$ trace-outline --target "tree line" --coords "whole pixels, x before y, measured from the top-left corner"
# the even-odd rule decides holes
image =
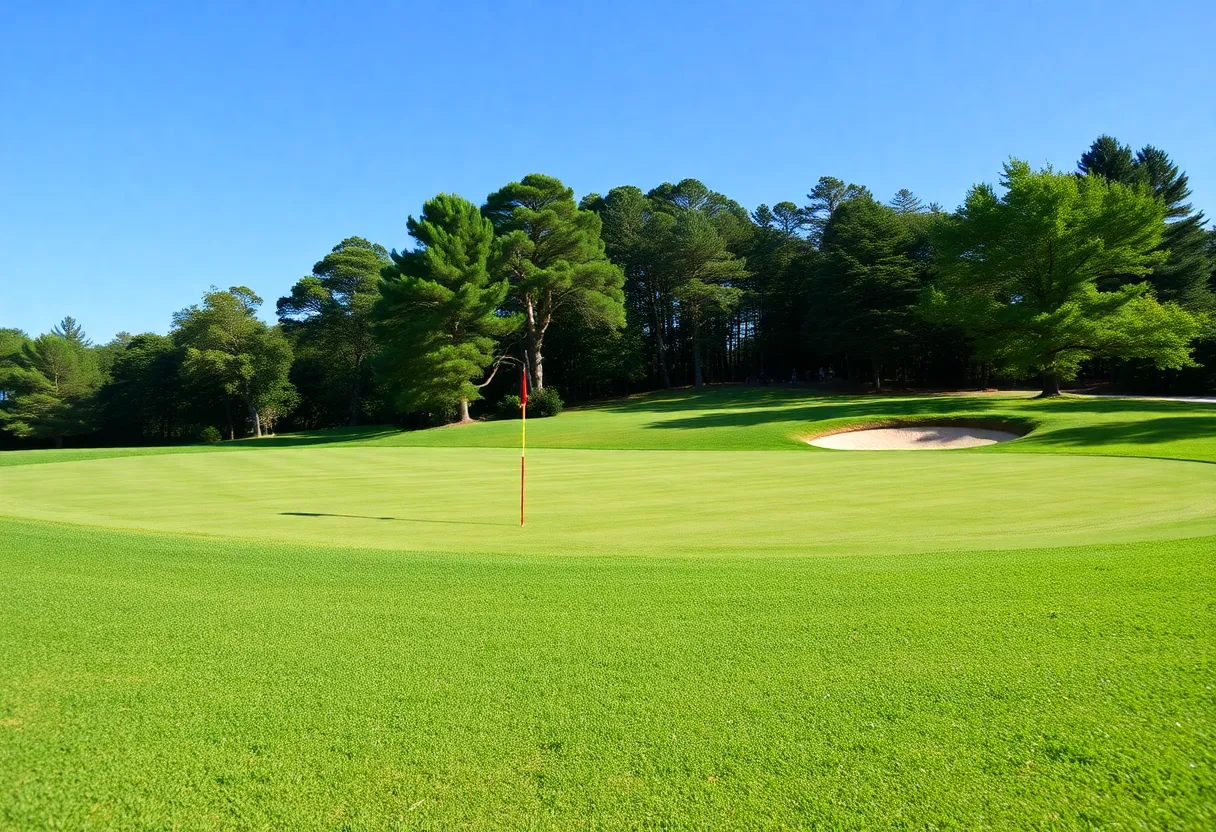
[[[976,184],[953,213],[904,189],[882,203],[864,186],[822,176],[802,201],[746,208],[693,178],[644,190],[631,184],[581,198],[550,175],[532,174],[489,195],[480,206],[453,194],[439,194],[406,223],[412,244],[398,252],[356,236],[340,242],[276,303],[277,324],[257,317],[264,300],[246,286],[208,290],[199,303],[173,314],[169,334],[122,334],[107,344],[94,345],[71,316],[39,337],[0,328],[0,428],[9,440],[162,443],[256,436],[278,428],[309,429],[394,421],[412,427],[468,418],[516,390],[521,368],[546,409],[561,407],[559,393],[577,400],[657,388],[725,382],[805,382],[842,387],[978,387],[1036,379],[1045,395],[1057,395],[1062,383],[1085,377],[1147,392],[1216,390],[1216,232],[1192,206],[1186,174],[1161,149],[1131,147],[1103,135],[1081,156],[1076,171],[1038,170],[1017,159],[1005,163],[998,186]]]

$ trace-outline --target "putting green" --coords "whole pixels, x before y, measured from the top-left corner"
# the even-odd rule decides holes
[[[1007,454],[749,452],[540,450],[530,456],[528,528],[518,528],[518,456],[512,450],[483,448],[332,447],[235,454],[182,454],[15,467],[0,475],[0,515],[121,528],[303,543],[432,552],[505,554],[758,555],[896,554],[965,549],[1002,549],[1158,540],[1216,534],[1216,466],[1168,460]]]

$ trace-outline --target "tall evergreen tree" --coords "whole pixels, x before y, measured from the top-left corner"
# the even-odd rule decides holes
[[[803,210],[792,202],[783,201],[776,204],[773,208],[773,216],[776,227],[787,237],[798,236],[807,226],[808,220]]]
[[[91,342],[76,319],[69,315],[64,317],[52,330],[52,334],[57,335],[72,343],[87,347],[91,345]]]
[[[0,401],[0,423],[15,436],[53,440],[56,447],[62,447],[64,438],[91,432],[94,428],[94,398],[102,379],[94,354],[78,339],[70,339],[54,332],[23,343],[19,354],[11,362],[8,370],[3,372],[4,399]]]
[[[353,426],[359,423],[371,382],[369,359],[375,346],[371,331],[370,312],[379,295],[377,287],[382,269],[391,264],[387,250],[360,237],[352,237],[344,240],[313,267],[312,274],[301,279],[292,287],[291,294],[277,301],[277,314],[285,332],[295,341],[296,354],[317,367],[329,399],[341,402],[347,424]]]
[[[730,312],[739,301],[742,291],[740,285],[748,276],[745,261],[730,253],[723,238],[713,226],[711,220],[699,211],[686,209],[679,212],[671,234],[670,258],[677,282],[672,293],[678,302],[681,320],[690,330],[694,361],[694,386],[703,387],[703,339],[708,319],[712,315]]]
[[[889,206],[898,214],[911,214],[918,213],[924,210],[921,200],[910,190],[906,188],[900,188],[890,201]]]
[[[846,185],[841,179],[825,176],[820,178],[811,192],[807,194],[808,203],[803,210],[814,240],[818,243],[821,239],[827,224],[838,207],[845,201],[862,196],[869,196],[869,191],[865,187],[850,183]]]
[[[491,256],[496,243],[493,224],[471,203],[455,195],[440,194],[424,204],[421,219],[409,218],[407,228],[418,245],[412,250],[392,254],[393,264],[385,268],[373,314],[376,335],[381,345],[376,369],[404,411],[439,413],[457,411],[460,421],[469,421],[469,403],[480,398],[480,389],[490,382],[503,356],[499,341],[518,330],[523,316],[498,314],[511,286],[506,276],[494,281],[490,274]]]
[[[1168,256],[1154,268],[1148,279],[1160,300],[1175,301],[1195,312],[1209,312],[1216,310],[1216,298],[1209,280],[1212,263],[1206,251],[1203,214],[1194,212],[1188,200],[1190,191],[1187,177],[1163,150],[1147,145],[1133,155],[1130,146],[1121,144],[1111,136],[1103,135],[1095,141],[1077,164],[1080,173],[1099,175],[1107,181],[1149,189],[1165,206],[1165,228],[1158,251]],[[1114,276],[1115,281],[1135,281],[1136,275]]]
[[[544,389],[544,339],[558,309],[577,304],[585,318],[618,328],[624,324],[623,272],[607,259],[601,237],[602,222],[595,212],[578,208],[573,198],[573,191],[551,176],[530,174],[490,195],[481,210],[492,224],[499,239],[493,264],[493,274],[507,279],[513,304],[524,316],[524,337],[534,389]]]
[[[133,442],[161,441],[168,442],[181,437],[189,399],[182,375],[184,352],[170,337],[149,333],[132,337],[116,356],[110,371],[110,379],[100,391],[99,396],[104,416],[104,432],[110,437]]]
[[[597,207],[602,219],[602,233],[607,257],[623,270],[625,305],[634,326],[650,344],[657,378],[664,388],[672,385],[670,349],[674,335],[675,305],[673,294],[674,283],[668,249],[676,218],[671,214],[657,209],[654,201],[633,185],[613,188]]]
[[[1147,185],[1166,207],[1166,226],[1160,249],[1170,253],[1165,262],[1155,268],[1150,280],[1162,300],[1175,300],[1191,310],[1208,312],[1216,311],[1216,299],[1210,279],[1213,263],[1206,249],[1205,218],[1202,212],[1194,212],[1188,200],[1191,193],[1187,177],[1164,151],[1149,145],[1137,152],[1136,159],[1136,176]]]
[[[890,207],[883,206],[867,195],[851,199],[839,206],[826,226],[822,245],[823,257],[812,283],[814,314],[818,322],[818,336],[824,352],[841,352],[870,359],[874,389],[880,388],[883,363],[900,351],[911,346],[921,325],[917,307],[924,274],[912,257],[916,239],[907,220]]]
[[[1118,182],[1124,184],[1133,184],[1137,179],[1135,160],[1130,146],[1120,144],[1114,137],[1104,134],[1096,139],[1082,156],[1077,165],[1078,171],[1082,176],[1093,174],[1101,177],[1107,182]]]

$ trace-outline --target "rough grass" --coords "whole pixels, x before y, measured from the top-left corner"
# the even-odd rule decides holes
[[[515,422],[405,435],[382,430],[290,437],[210,451],[112,459],[121,452],[66,452],[77,464],[41,465],[55,452],[0,455],[0,495],[0,621],[0,829],[214,829],[1211,828],[1216,822],[1216,536],[1216,467],[1186,461],[1043,456],[1059,452],[1216,460],[1212,407],[1103,400],[1032,401],[975,397],[815,399],[788,392],[729,390],[618,402],[530,424],[534,512],[527,530],[512,527]],[[796,437],[840,423],[927,416],[1034,418],[1040,426],[1024,440],[977,451],[879,453],[818,451]],[[606,453],[594,447],[665,448],[645,453]]]

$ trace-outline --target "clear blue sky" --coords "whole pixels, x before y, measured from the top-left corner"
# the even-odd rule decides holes
[[[173,311],[195,301],[209,285],[248,284],[266,298],[266,309],[342,237],[360,235],[399,249],[409,245],[404,222],[434,192],[453,191],[479,202],[490,190],[534,170],[557,175],[582,194],[626,183],[646,188],[692,175],[749,207],[789,199],[799,203],[819,176],[829,174],[867,185],[883,199],[902,186],[952,209],[975,181],[992,181],[1009,154],[1068,169],[1098,133],[1163,147],[1190,175],[1196,205],[1216,216],[1216,3],[914,3],[601,3],[0,3],[0,325],[40,332],[72,313],[99,342],[121,330],[166,332]]]

